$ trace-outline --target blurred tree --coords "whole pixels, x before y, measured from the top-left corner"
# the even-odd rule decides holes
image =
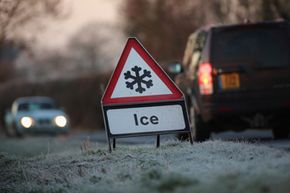
[[[52,17],[59,16],[61,12],[61,0],[0,0],[0,69],[1,73],[0,82],[7,80],[11,75],[13,71],[13,63],[19,53],[21,49],[27,48],[29,42],[25,40],[25,32],[30,30],[22,30],[29,25],[34,26],[39,22],[39,20],[45,17]],[[35,35],[30,32],[32,37]]]
[[[59,16],[61,12],[61,0],[0,0],[0,43],[8,39],[18,40],[22,38],[20,32],[24,33],[23,32],[23,27],[27,25],[32,23],[34,24],[41,19],[45,17],[52,17]]]
[[[44,81],[55,79],[63,78],[65,79],[71,77],[70,69],[69,68],[72,61],[72,60],[67,52],[58,50],[50,49],[44,49],[40,51],[46,54],[37,54],[32,63],[28,68],[27,72],[26,77],[31,80],[46,80]]]
[[[213,0],[204,4],[204,9],[208,14],[205,15],[207,23],[236,23],[241,22],[245,20],[254,21],[260,21],[271,20],[281,18],[281,19],[290,20],[290,1],[286,0],[227,0]]]
[[[107,24],[101,23],[89,23],[84,26],[78,31],[72,37],[68,46],[68,49],[77,69],[78,72],[100,73],[112,68],[112,61],[115,54],[114,45],[116,39],[120,34],[117,33],[115,27]]]
[[[266,0],[262,1],[262,18],[266,20],[272,19],[275,18],[281,18],[287,20],[289,20],[290,18],[290,1],[288,0]]]
[[[125,32],[129,36],[136,36],[153,55],[155,57],[160,61],[164,61],[180,59],[182,55],[188,35],[203,23],[202,15],[196,14],[199,10],[199,1],[179,0],[141,0],[137,1],[131,0],[127,0],[121,10],[121,11],[125,18],[124,28]]]
[[[90,25],[86,25],[77,32],[72,38],[70,42],[69,47],[75,58],[77,62],[79,67],[82,68],[91,70],[96,69],[98,68],[98,64],[104,62],[99,60],[103,59],[102,55],[101,46],[104,44],[105,40],[99,33],[99,30],[100,26]]]
[[[160,61],[166,61],[181,60],[188,35],[199,27],[210,24],[223,23],[221,24],[238,23],[242,22],[248,19],[254,21],[271,20],[279,18],[290,19],[290,0],[213,0],[209,1],[197,0],[193,1],[189,0],[141,0],[137,1],[133,0],[126,0],[123,7],[121,9],[121,13],[125,19],[125,23],[123,24],[125,33],[129,36],[136,36],[153,55],[155,57]]]
[[[0,83],[5,81],[10,78],[13,73],[14,68],[13,63],[19,52],[19,48],[14,43],[10,41],[8,41],[0,43]]]
[[[110,25],[102,23],[94,22],[83,25],[72,37],[71,37],[65,49],[59,50],[44,48],[39,48],[33,52],[34,55],[32,61],[29,53],[23,53],[17,61],[17,67],[15,75],[20,78],[25,78],[33,81],[37,80],[66,79],[75,78],[80,76],[95,75],[111,70],[122,48],[120,42],[124,41],[122,31],[117,29],[115,25]]]

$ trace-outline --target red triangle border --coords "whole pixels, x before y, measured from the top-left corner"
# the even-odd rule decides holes
[[[106,89],[102,99],[102,104],[106,105],[113,104],[126,104],[130,103],[149,102],[166,101],[182,99],[183,95],[182,93],[173,82],[166,74],[158,64],[146,50],[136,38],[129,38],[122,53],[118,63]],[[133,47],[137,52],[158,76],[164,83],[169,89],[173,93],[171,94],[161,95],[139,96],[128,97],[112,98],[111,97],[116,85],[120,75],[127,60],[129,53]]]

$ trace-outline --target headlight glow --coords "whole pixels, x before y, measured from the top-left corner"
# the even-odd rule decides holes
[[[54,122],[55,120],[55,124],[59,127],[65,127],[67,124],[67,120],[65,116],[60,115],[60,116],[55,117]]]
[[[21,125],[25,128],[30,128],[33,124],[33,119],[30,117],[22,117],[20,120]]]

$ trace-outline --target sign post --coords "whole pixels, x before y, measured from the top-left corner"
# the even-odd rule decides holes
[[[192,143],[191,129],[189,125],[185,102],[183,93],[177,87],[145,49],[135,38],[129,38],[119,60],[119,61],[106,89],[101,101],[109,146],[109,151],[111,151],[111,139],[113,139],[113,148],[115,148],[116,142],[116,138],[147,135],[157,135],[157,139],[156,146],[159,147],[160,143],[160,134],[181,133],[188,133]]]

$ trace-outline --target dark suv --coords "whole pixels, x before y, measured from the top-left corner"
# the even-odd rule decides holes
[[[234,25],[225,25],[203,28],[190,35],[187,44],[182,65],[178,64],[170,65],[169,71],[176,73],[175,80],[177,84],[186,95],[187,103],[193,129],[193,135],[197,141],[205,140],[210,137],[211,131],[234,130],[241,130],[249,128],[272,128],[273,134],[275,138],[287,138],[289,134],[290,122],[290,27],[289,23],[282,21],[274,21],[276,22],[249,23]]]

